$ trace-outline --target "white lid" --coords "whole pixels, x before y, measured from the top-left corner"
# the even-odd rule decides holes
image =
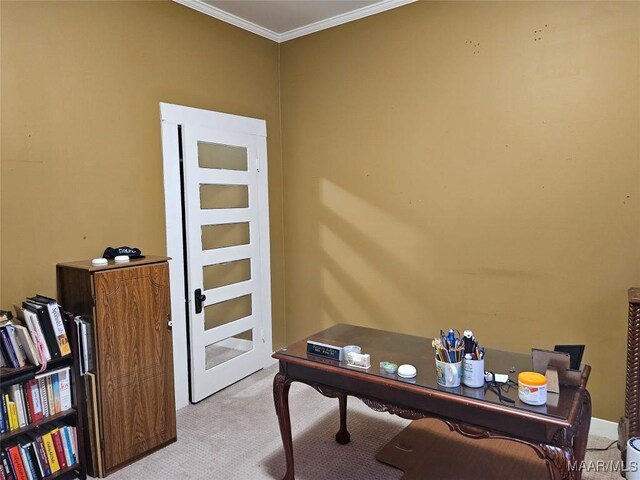
[[[108,263],[107,259],[103,258],[96,258],[91,260],[92,264],[92,265],[96,266],[107,265]]]
[[[412,378],[416,376],[416,369],[413,365],[407,364],[403,364],[398,367],[398,375],[405,378]]]
[[[115,257],[114,260],[117,263],[125,263],[130,261],[129,256],[125,255],[119,255]]]

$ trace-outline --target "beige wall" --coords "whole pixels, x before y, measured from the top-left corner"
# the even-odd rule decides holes
[[[266,119],[268,135],[273,295],[273,346],[284,344],[282,185],[277,44],[172,2],[2,2],[1,6],[2,88],[2,155],[1,198],[2,234],[0,308],[6,308],[34,292],[55,295],[55,263],[100,256],[106,246],[135,245],[148,254],[166,254],[159,101]]]
[[[547,348],[563,343],[586,343],[585,360],[594,367],[590,383],[595,416],[617,421],[623,411],[627,287],[640,285],[640,141],[640,20],[638,3],[420,2],[282,44],[281,52],[286,308],[286,337],[289,342],[340,321],[428,336],[451,327],[472,329],[484,345],[526,352],[533,346]]]

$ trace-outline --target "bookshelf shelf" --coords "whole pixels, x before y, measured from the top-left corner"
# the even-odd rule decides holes
[[[70,416],[74,416],[77,412],[75,408],[70,409],[42,419],[25,426],[21,428],[0,434],[0,443],[6,443],[12,438],[20,435],[40,426],[63,419]]]
[[[3,385],[8,384],[21,383],[29,380],[38,374],[39,367],[31,365],[25,365],[24,367],[14,368],[5,368],[7,367],[0,368],[0,383]],[[67,356],[49,361],[47,367],[46,371],[73,364],[73,355],[67,355]]]
[[[45,477],[43,480],[52,480],[58,478],[60,478],[71,472],[77,471],[79,468],[79,464],[77,463],[73,465],[64,469],[62,469],[49,476]]]

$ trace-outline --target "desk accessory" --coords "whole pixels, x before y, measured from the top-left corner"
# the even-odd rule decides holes
[[[627,447],[626,452],[627,456],[626,461],[627,480],[640,480],[640,436],[635,438],[631,438],[627,443]]]
[[[462,370],[462,361],[454,363],[439,361],[441,360],[436,359],[436,378],[439,385],[449,388],[457,387],[461,384]]]
[[[307,340],[307,353],[339,361],[345,360],[344,359],[343,349],[342,346],[334,345],[314,340]]]
[[[521,372],[518,376],[518,396],[522,402],[532,405],[542,405],[546,404],[547,398],[547,380],[545,376],[540,373],[534,372]]]
[[[416,369],[413,365],[407,364],[403,364],[398,367],[398,374],[400,377],[407,378],[411,378],[415,377],[417,372]]]
[[[477,360],[473,360],[471,353],[467,353],[463,360],[462,371],[463,369],[462,380],[463,384],[468,387],[477,388],[484,386],[485,379],[484,376],[484,359]]]
[[[349,366],[361,368],[366,369],[370,368],[370,354],[363,354],[352,351],[347,354],[347,362]]]
[[[570,357],[570,369],[579,370],[582,360],[585,348],[585,345],[557,345],[554,347],[554,351],[568,353]]]
[[[398,369],[398,365],[394,363],[384,361],[386,362],[380,362],[380,368],[384,370],[386,372],[384,373],[392,374],[396,373]]]

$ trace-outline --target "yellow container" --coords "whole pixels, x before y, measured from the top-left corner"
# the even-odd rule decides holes
[[[521,401],[531,405],[544,405],[547,401],[547,381],[544,375],[534,372],[521,372],[518,376],[518,394]]]

